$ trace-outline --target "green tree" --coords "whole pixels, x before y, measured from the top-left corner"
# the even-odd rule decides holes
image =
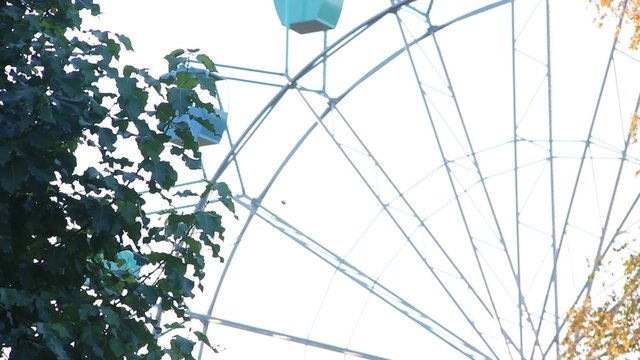
[[[166,56],[170,73],[157,80],[143,69],[117,63],[121,49],[132,50],[130,39],[120,34],[81,28],[83,16],[96,16],[101,10],[92,0],[6,0],[0,6],[0,218],[0,358],[21,359],[81,359],[190,358],[195,340],[209,343],[205,334],[194,332],[159,343],[158,336],[181,326],[188,318],[184,299],[192,297],[195,285],[202,289],[205,251],[217,258],[224,230],[219,213],[208,211],[181,213],[170,208],[159,222],[145,212],[145,199],[152,195],[170,204],[174,196],[199,197],[191,191],[172,191],[178,176],[170,161],[178,161],[195,170],[201,166],[199,147],[186,122],[173,120],[187,116],[215,132],[209,123],[187,111],[192,105],[214,113],[213,105],[203,102],[199,94],[215,95],[214,64],[206,55],[180,49]],[[207,184],[202,198],[213,192],[233,212],[229,191],[224,184]],[[154,316],[156,306],[178,320],[172,324],[158,322]],[[169,142],[168,130],[178,135],[181,146]],[[78,166],[81,157],[91,156],[92,166]],[[196,60],[202,71],[187,71]],[[146,198],[134,190],[145,188],[149,194]]]

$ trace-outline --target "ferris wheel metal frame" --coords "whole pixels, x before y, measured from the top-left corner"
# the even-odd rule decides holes
[[[628,134],[623,149],[600,143],[594,133],[594,126],[619,45],[613,40],[587,136],[579,142],[583,148],[564,221],[558,222],[556,199],[555,170],[560,157],[555,150],[553,101],[552,63],[549,13],[551,8],[549,0],[538,1],[535,7],[542,6],[546,15],[546,58],[539,64],[545,71],[544,81],[539,84],[542,92],[546,93],[548,130],[547,139],[535,140],[522,137],[518,132],[518,114],[517,83],[522,75],[517,72],[518,33],[515,9],[522,1],[500,0],[476,8],[441,24],[431,24],[429,13],[436,0],[429,1],[426,12],[413,7],[416,0],[391,1],[390,6],[351,30],[330,45],[325,44],[324,49],[295,75],[258,70],[219,64],[218,68],[239,71],[247,76],[234,77],[218,74],[222,80],[253,83],[257,86],[279,87],[278,92],[255,117],[238,138],[230,142],[230,150],[208,181],[217,182],[226,171],[237,171],[242,182],[237,156],[269,117],[273,109],[287,93],[297,93],[315,115],[316,120],[295,143],[259,194],[251,195],[241,191],[234,196],[235,203],[248,212],[213,295],[207,313],[191,313],[192,317],[202,322],[206,333],[210,324],[217,324],[323,349],[349,356],[374,359],[385,358],[367,352],[340,346],[214,316],[214,309],[237,250],[247,229],[255,219],[260,219],[342,275],[410,320],[466,358],[498,359],[505,354],[487,341],[486,336],[447,287],[447,283],[413,241],[409,231],[397,220],[393,207],[378,194],[372,182],[345,150],[346,144],[337,139],[325,123],[325,118],[332,112],[349,128],[352,145],[371,160],[387,186],[394,191],[395,198],[429,236],[488,317],[493,318],[501,330],[502,342],[511,358],[529,359],[539,356],[543,358],[560,356],[561,335],[565,325],[566,309],[560,307],[557,268],[574,208],[575,201],[591,147],[601,146],[615,153],[614,159],[619,164],[597,251],[593,259],[601,258],[610,252],[618,237],[629,224],[640,197],[640,193],[630,202],[619,223],[610,223],[614,200],[623,175],[623,167],[628,164],[640,165],[640,160],[628,154],[632,139]],[[400,56],[407,56],[426,110],[431,118],[430,105],[425,86],[415,65],[412,49],[428,38],[434,42],[451,101],[457,112],[455,121],[459,121],[464,131],[464,146],[468,148],[467,159],[474,168],[475,186],[479,188],[489,209],[488,217],[497,230],[517,297],[517,310],[519,314],[518,335],[506,331],[485,274],[489,269],[484,267],[466,218],[465,207],[459,199],[467,190],[458,185],[451,167],[458,159],[448,157],[439,143],[442,166],[446,171],[450,188],[455,195],[453,201],[461,216],[475,259],[471,259],[476,265],[483,280],[482,290],[470,282],[432,232],[423,215],[418,212],[359,136],[339,109],[341,101],[378,71]],[[377,202],[382,212],[394,223],[399,234],[414,251],[460,313],[481,344],[469,341],[419,307],[415,306],[372,276],[280,216],[275,210],[266,208],[262,202],[274,183],[310,134],[319,130],[329,137]],[[510,144],[514,160],[510,170],[513,175],[515,188],[512,221],[516,227],[515,254],[509,249],[493,204],[494,195],[485,183],[492,175],[485,174],[477,157],[484,150],[475,148],[467,130],[455,89],[447,70],[447,64],[438,44],[438,33],[458,23],[496,9],[511,7],[513,137]],[[549,210],[552,266],[541,311],[552,308],[551,314],[536,314],[529,308],[521,280],[521,256],[519,230],[522,225],[520,211],[526,201],[518,189],[520,168],[526,165],[519,163],[520,144],[524,142],[538,146],[548,154]],[[389,54],[341,93],[332,97],[327,94],[324,87],[327,60],[379,21],[387,17],[396,17],[403,41],[397,50]],[[416,37],[406,33],[399,14],[402,10],[424,18],[426,31]],[[300,85],[300,81],[313,70],[324,67],[322,89],[311,89]],[[326,98],[326,109],[317,113],[306,99],[307,92]],[[550,339],[540,337],[544,320],[552,322],[555,335]],[[574,306],[591,290],[592,282],[585,278],[582,288],[573,301]],[[265,74],[279,80],[272,82],[254,80],[252,74]],[[206,195],[196,206],[195,210],[203,210],[211,203]],[[527,336],[532,336],[531,345],[525,344]],[[203,357],[203,349],[199,348],[199,358]],[[594,260],[594,271],[600,265]],[[639,97],[634,112],[638,111]],[[488,298],[479,294],[486,291]]]

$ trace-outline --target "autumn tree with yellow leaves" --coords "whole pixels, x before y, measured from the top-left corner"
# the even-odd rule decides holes
[[[629,46],[632,50],[637,50],[640,43],[640,0],[589,0],[589,2],[594,4],[598,14],[597,22],[600,26],[609,19],[619,19],[623,17],[624,22],[633,26],[633,32],[630,39]]]
[[[617,291],[613,291],[602,304],[594,305],[588,292],[582,303],[571,309],[567,315],[567,332],[562,343],[564,351],[560,359],[637,359],[640,355],[640,254],[632,254],[624,262],[624,285]],[[597,22],[601,25],[608,20],[622,18],[624,23],[633,27],[629,40],[629,47],[633,50],[637,50],[640,43],[640,0],[590,0],[597,10]],[[632,140],[636,143],[639,120],[637,113],[631,116],[630,133]],[[600,271],[600,264],[596,264],[590,278],[590,282],[594,280],[596,272]],[[616,32],[616,38],[620,32],[620,26]]]
[[[624,262],[624,270],[625,282],[620,294],[616,293],[612,294],[609,299],[599,306],[593,306],[591,297],[587,294],[582,305],[569,311],[568,316],[568,331],[563,342],[565,349],[562,359],[599,359],[603,358],[616,359],[626,355],[640,353],[640,254],[633,254]]]

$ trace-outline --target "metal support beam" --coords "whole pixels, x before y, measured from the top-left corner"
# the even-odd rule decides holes
[[[311,340],[280,332],[230,321],[202,314],[190,312],[190,316],[203,322],[204,323],[215,324],[238,329],[254,333],[272,337],[287,341],[330,351],[342,354],[345,356],[375,360],[388,360],[388,358],[378,356],[325,343]]]

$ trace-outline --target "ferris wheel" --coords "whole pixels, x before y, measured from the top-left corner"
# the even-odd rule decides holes
[[[275,11],[251,24],[256,42],[241,45],[257,52],[243,64],[218,64],[223,110],[228,113],[228,130],[218,144],[203,149],[207,179],[226,182],[234,194],[238,220],[228,220],[224,265],[212,264],[210,284],[191,309],[212,340],[226,347],[223,358],[237,358],[346,359],[411,359],[415,358],[528,359],[557,358],[560,354],[566,312],[588,293],[596,292],[588,275],[624,241],[639,219],[637,171],[640,164],[629,133],[629,118],[637,111],[639,58],[605,30],[597,30],[585,3],[531,0],[506,1],[369,1],[311,0],[303,2],[275,0]],[[259,28],[277,28],[281,36],[265,50]],[[210,356],[204,348],[199,358]],[[200,209],[213,205],[202,201]]]

